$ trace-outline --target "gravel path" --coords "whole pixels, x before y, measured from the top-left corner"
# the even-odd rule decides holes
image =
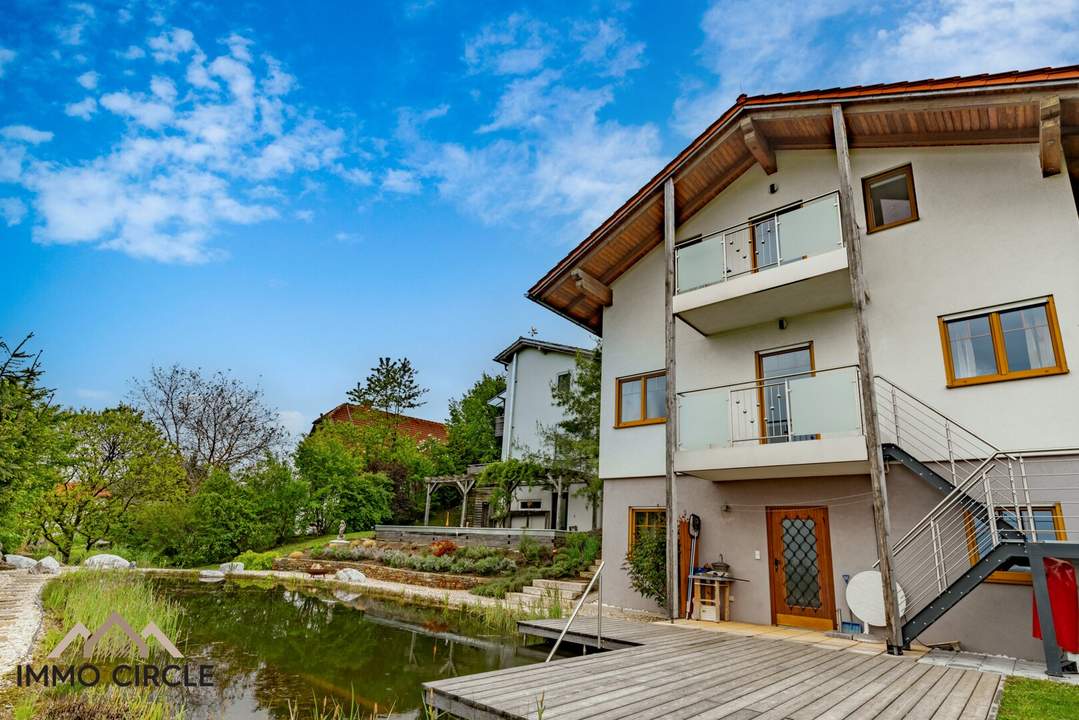
[[[24,570],[0,571],[0,688],[13,682],[12,674],[16,665],[29,657],[36,634],[41,625],[43,614],[40,597],[42,587],[52,576],[31,574]]]

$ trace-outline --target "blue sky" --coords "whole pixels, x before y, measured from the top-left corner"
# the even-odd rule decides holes
[[[294,433],[338,402],[382,355],[410,357],[431,392],[419,415],[443,420],[448,398],[460,395],[505,345],[535,326],[543,339],[588,344],[586,333],[522,298],[525,290],[742,92],[757,93],[1079,63],[1079,2],[953,2],[473,3],[430,0],[379,3],[5,2],[0,12],[0,335],[11,341],[32,330],[61,403],[99,407],[123,400],[129,379],[171,362],[231,372],[261,387]]]

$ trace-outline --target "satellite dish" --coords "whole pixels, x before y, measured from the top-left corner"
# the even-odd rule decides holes
[[[885,620],[883,584],[880,572],[875,570],[860,572],[852,577],[846,588],[846,601],[848,607],[854,615],[869,625],[874,626],[885,626]],[[904,614],[907,603],[905,593],[897,584],[897,599],[900,616]]]

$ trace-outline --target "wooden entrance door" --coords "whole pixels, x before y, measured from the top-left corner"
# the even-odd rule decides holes
[[[773,622],[780,625],[790,625],[825,630],[834,629],[835,607],[827,508],[823,507],[768,508],[768,540]]]

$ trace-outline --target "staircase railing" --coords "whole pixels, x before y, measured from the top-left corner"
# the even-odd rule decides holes
[[[544,662],[550,662],[579,612],[592,588],[593,584],[598,583],[597,590],[597,621],[596,628],[597,648],[602,650],[602,618],[603,612],[601,575],[606,562],[602,560],[577,602],[570,616]]]

